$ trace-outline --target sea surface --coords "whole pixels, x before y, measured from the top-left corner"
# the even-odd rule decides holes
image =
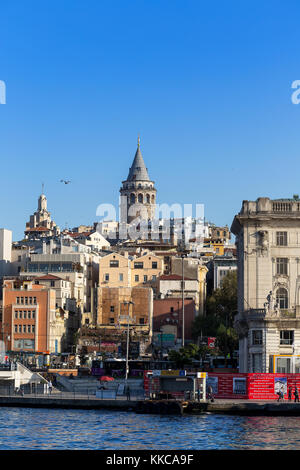
[[[200,450],[218,449],[223,450],[300,450],[300,417],[253,417],[220,415],[208,413],[196,416],[167,416],[135,414],[134,412],[124,412],[100,410],[38,409],[0,407],[0,450],[126,450],[151,449]]]

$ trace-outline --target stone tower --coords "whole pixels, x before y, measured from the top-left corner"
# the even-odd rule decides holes
[[[154,186],[154,181],[151,181],[140,150],[140,138],[138,138],[138,144],[135,156],[127,178],[122,184],[123,185],[120,190],[120,194],[123,199],[123,204],[121,201],[121,218],[123,222],[131,223],[135,218],[140,217],[146,220],[151,220],[155,217],[156,195],[156,190]],[[128,203],[124,205],[124,201]]]

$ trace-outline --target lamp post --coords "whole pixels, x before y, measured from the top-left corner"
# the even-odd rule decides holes
[[[182,261],[182,347],[184,347],[185,341],[185,320],[184,301],[184,261],[185,255],[183,254],[181,255]]]
[[[128,371],[129,373],[128,366],[129,347],[129,324],[130,318],[129,314],[130,304],[134,306],[134,302],[130,301],[124,301],[123,303],[124,305],[128,305],[128,309],[127,324],[127,333],[126,352],[126,365],[125,378],[125,382],[127,385],[128,375]]]

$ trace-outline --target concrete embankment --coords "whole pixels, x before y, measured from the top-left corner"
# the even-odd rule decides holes
[[[83,398],[44,396],[37,397],[35,396],[0,396],[0,406],[9,407],[51,408],[88,409],[105,409],[129,411],[134,411],[144,414],[178,414],[185,415],[207,413],[237,415],[268,416],[300,416],[300,403],[263,401],[257,402],[242,400],[244,401],[220,400],[213,403],[209,402],[203,403],[194,402],[158,401],[116,399],[104,399],[83,397]]]
[[[15,407],[47,408],[62,408],[85,409],[99,409],[130,410],[134,410],[138,402],[134,400],[127,400],[101,399],[85,398],[66,398],[44,397],[34,397],[2,396],[0,399],[0,406]]]
[[[245,401],[219,400],[221,401],[216,400],[215,402],[206,404],[205,411],[213,413],[221,413],[233,415],[250,415],[257,416],[261,415],[296,416],[300,416],[300,403],[288,402],[264,401],[250,401],[252,400]]]

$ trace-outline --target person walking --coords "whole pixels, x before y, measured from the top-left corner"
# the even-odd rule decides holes
[[[293,387],[289,386],[288,393],[288,401],[292,401],[292,388]]]
[[[294,395],[295,399],[294,400],[295,402],[299,402],[299,393],[297,387],[298,386],[295,386]]]
[[[52,388],[52,384],[51,379],[48,384],[49,393],[51,396]]]

